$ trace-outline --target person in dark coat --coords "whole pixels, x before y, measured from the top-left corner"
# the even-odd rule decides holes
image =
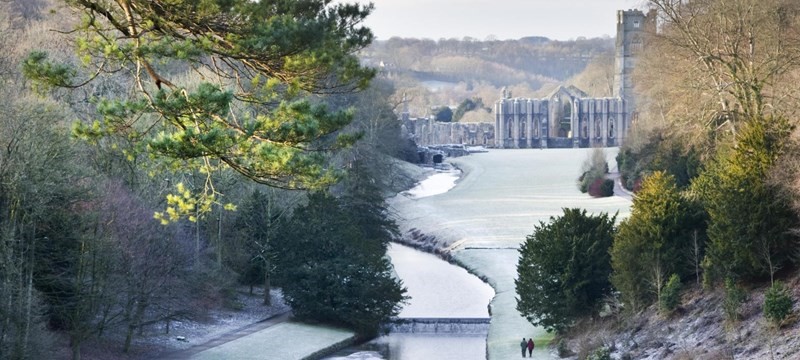
[[[534,342],[531,337],[527,342],[527,346],[529,357],[532,357],[532,352],[535,346]]]
[[[527,343],[525,339],[526,338],[522,338],[522,342],[520,343],[522,356],[524,359],[525,355],[525,352],[527,347]]]

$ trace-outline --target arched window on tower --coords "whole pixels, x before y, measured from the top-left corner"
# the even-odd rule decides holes
[[[562,118],[558,120],[560,120],[558,132],[558,137],[567,137],[570,131],[572,131],[571,127],[572,111],[572,104],[569,97],[564,96],[561,100],[562,104]]]
[[[643,44],[642,39],[638,34],[634,34],[632,37],[630,45],[630,49],[632,53],[636,54],[640,53],[643,49]]]

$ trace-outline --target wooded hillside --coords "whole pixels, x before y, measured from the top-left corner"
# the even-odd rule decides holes
[[[413,115],[422,116],[430,114],[431,108],[446,106],[455,107],[466,99],[481,99],[484,104],[490,105],[499,98],[503,87],[510,89],[515,96],[526,97],[544,96],[556,86],[563,83],[579,83],[585,91],[596,96],[606,96],[610,85],[582,83],[576,79],[594,64],[602,64],[603,72],[612,73],[614,41],[609,38],[580,39],[572,41],[556,41],[541,37],[532,37],[515,40],[492,40],[482,41],[470,38],[437,40],[393,38],[376,42],[361,52],[362,62],[380,69],[379,76],[385,76],[396,85],[398,101],[405,92],[410,99],[410,108]]]

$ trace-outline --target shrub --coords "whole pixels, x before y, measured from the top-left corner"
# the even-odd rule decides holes
[[[725,281],[725,298],[723,302],[723,306],[727,321],[739,321],[739,311],[746,298],[746,295],[743,289],[738,286],[733,279],[727,278]]]
[[[661,293],[660,304],[661,311],[668,314],[675,310],[680,302],[680,298],[681,282],[680,277],[676,274],[672,274],[664,288]]]
[[[605,179],[602,184],[601,187],[601,195],[605,197],[612,196],[614,193],[614,184],[613,180],[609,179]]]
[[[586,193],[589,189],[589,184],[590,186],[588,172],[584,172],[578,179],[579,183],[579,189],[581,193]]]
[[[589,360],[611,360],[611,350],[607,347],[604,346],[597,349],[590,354],[586,359]]]
[[[558,356],[561,358],[571,357],[572,356],[576,354],[570,350],[567,345],[567,343],[565,340],[561,339],[558,343],[557,348]]]
[[[589,187],[588,190],[589,195],[596,197],[605,197],[612,196],[613,194],[614,185],[613,180],[610,179],[596,178]]]
[[[779,327],[781,324],[792,311],[793,304],[793,300],[784,284],[776,281],[768,290],[765,295],[764,306],[764,315],[770,322]]]
[[[599,148],[592,151],[582,165],[582,174],[578,180],[578,185],[581,192],[586,193],[588,190],[591,194],[591,189],[598,180],[602,181],[608,172],[608,164],[605,159],[605,152]],[[591,195],[593,196],[602,196],[600,195]],[[595,193],[600,194],[597,190]],[[613,189],[613,182],[612,184],[612,191]]]

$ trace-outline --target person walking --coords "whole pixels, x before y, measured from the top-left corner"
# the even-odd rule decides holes
[[[529,356],[530,357],[532,357],[532,352],[535,347],[535,346],[534,342],[532,338],[530,338],[527,343],[527,348]],[[523,351],[524,353],[524,350]]]
[[[522,356],[524,359],[525,355],[525,352],[527,348],[527,343],[524,337],[523,336],[521,343],[520,342]]]

